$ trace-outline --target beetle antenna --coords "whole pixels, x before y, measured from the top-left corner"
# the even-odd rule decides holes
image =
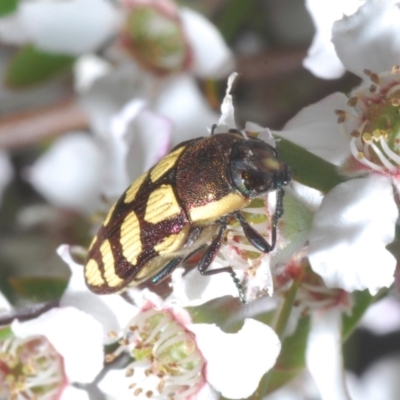
[[[212,137],[215,133],[215,129],[217,128],[217,124],[213,124],[211,128],[211,135]]]

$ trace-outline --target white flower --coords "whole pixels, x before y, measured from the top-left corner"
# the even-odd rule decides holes
[[[58,138],[47,152],[37,160],[34,165],[25,171],[25,177],[49,202],[57,206],[85,213],[93,212],[102,208],[102,196],[111,201],[118,197],[134,179],[157,162],[161,158],[165,155],[169,148],[170,122],[147,109],[144,101],[134,100],[112,115],[108,121],[108,130],[99,132],[94,137],[82,132],[70,133]]]
[[[349,393],[352,400],[373,400],[377,399],[394,400],[398,399],[398,378],[400,370],[400,358],[399,353],[382,358],[374,363],[358,378],[353,375],[347,374]]]
[[[89,398],[85,392],[71,387],[72,383],[91,383],[103,367],[103,346],[101,325],[90,315],[71,307],[50,310],[36,318],[23,322],[14,319],[11,325],[11,334],[0,342],[0,395],[15,399],[32,398],[39,394],[41,399],[52,399],[56,397],[64,399]]]
[[[21,45],[27,43],[33,43],[38,49],[51,53],[61,53],[75,56],[87,52],[94,51],[115,33],[118,28],[119,22],[118,12],[110,1],[96,0],[78,0],[64,1],[52,0],[48,1],[34,0],[23,0],[18,3],[17,10],[13,13],[0,18],[0,40],[8,44]]]
[[[108,332],[121,330],[126,325],[137,308],[123,299],[120,295],[114,294],[100,296],[93,293],[87,288],[84,279],[84,271],[83,266],[74,261],[71,255],[71,247],[67,245],[61,245],[57,250],[58,254],[71,270],[71,276],[67,287],[60,300],[60,305],[64,307],[70,306],[78,308],[91,315],[100,322],[103,328],[103,339],[105,343],[116,341],[108,336]]]
[[[207,324],[193,324],[190,315],[182,306],[187,305],[181,301],[180,297],[173,294],[164,301],[153,293],[146,289],[141,291],[132,289],[128,292],[135,306],[125,301],[121,296],[114,294],[99,296],[90,292],[84,284],[83,267],[72,260],[69,245],[58,248],[58,253],[70,267],[72,272],[70,282],[60,302],[62,306],[78,306],[98,320],[103,325],[103,336],[108,335],[108,341],[115,341],[122,334],[119,348],[105,358],[111,363],[120,353],[127,352],[136,359],[124,370],[113,370],[108,373],[99,385],[109,398],[123,399],[132,397],[132,392],[145,397],[151,391],[155,399],[158,392],[163,399],[171,392],[178,393],[183,400],[191,394],[196,394],[198,399],[207,399],[209,394],[216,390],[231,398],[248,397],[256,388],[260,379],[274,364],[280,350],[280,342],[273,330],[266,325],[250,319],[246,320],[242,330],[235,334],[225,334],[218,326]],[[181,278],[176,270],[174,281],[176,282]],[[263,357],[255,357],[255,354],[263,354]]]
[[[313,377],[318,388],[322,399],[327,400],[331,399],[340,400],[349,400],[345,385],[342,354],[342,337],[341,332],[342,310],[338,308],[327,309],[316,311],[311,314],[311,329],[308,336],[306,352],[306,361],[308,369]]]
[[[130,399],[133,395],[140,399],[150,397],[157,399],[162,399],[172,395],[177,399],[195,398],[200,399],[218,398],[214,391],[218,391],[225,397],[237,399],[250,396],[257,387],[260,379],[274,364],[280,350],[280,343],[275,333],[266,325],[251,319],[246,319],[241,330],[234,334],[226,334],[214,324],[193,324],[189,314],[177,304],[167,302],[163,303],[153,294],[145,290],[138,296],[134,296],[135,303],[142,306],[124,330],[119,348],[107,357],[107,361],[113,361],[119,354],[126,352],[135,359],[123,370],[110,371],[98,385],[110,399]],[[254,356],[262,353],[262,357]]]
[[[306,0],[306,7],[310,14],[313,20],[316,32],[314,36],[313,41],[308,51],[307,57],[303,61],[303,65],[318,77],[326,79],[335,79],[344,74],[345,68],[337,55],[332,40],[332,29],[334,22],[352,14],[363,4],[365,0],[327,0],[322,2],[318,0]]]
[[[348,291],[367,289],[374,295],[381,287],[388,287],[392,283],[396,260],[385,248],[394,238],[394,228],[399,212],[394,198],[393,185],[398,191],[400,186],[400,157],[397,127],[400,79],[397,67],[391,67],[399,53],[395,42],[387,42],[388,32],[395,32],[398,27],[396,15],[400,12],[392,1],[368,1],[355,14],[336,23],[335,34],[336,49],[345,66],[354,72],[361,73],[365,67],[390,68],[387,72],[381,69],[377,73],[366,70],[365,82],[351,93],[350,98],[338,93],[330,96],[318,103],[303,110],[287,124],[283,131],[277,134],[292,141],[338,166],[343,174],[357,178],[338,185],[325,196],[320,209],[316,214],[310,236],[310,247],[309,256],[312,268],[323,277],[326,284],[331,287],[340,287]],[[383,50],[382,57],[372,57],[378,47]]]

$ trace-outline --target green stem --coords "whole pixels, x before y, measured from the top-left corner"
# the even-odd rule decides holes
[[[280,313],[276,322],[274,329],[281,341],[283,340],[283,336],[285,332],[286,328],[293,306],[300,283],[302,279],[295,279],[285,297],[285,300],[280,311]]]
[[[285,300],[280,310],[278,318],[274,327],[273,328],[282,342],[283,342],[285,330],[291,313],[298,289],[303,277],[304,273],[305,267],[303,267],[298,275],[293,282],[288,292],[286,293]],[[262,400],[267,392],[269,385],[271,377],[270,370],[264,377],[261,381],[259,386],[255,393],[248,400]]]

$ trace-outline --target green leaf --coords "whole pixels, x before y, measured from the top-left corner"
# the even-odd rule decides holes
[[[0,17],[4,16],[13,12],[17,9],[18,1],[20,0],[0,0]]]
[[[6,326],[8,327],[4,327],[0,328],[0,342],[11,337],[13,337],[13,333],[10,327]]]
[[[68,284],[68,280],[62,278],[50,277],[38,277],[14,277],[9,279],[11,285],[19,295],[35,302],[45,302],[59,299],[62,295]]]
[[[6,84],[15,88],[23,88],[40,83],[60,73],[69,69],[76,58],[68,55],[46,53],[37,49],[32,45],[27,45],[19,50],[10,61],[6,71],[4,79]]]
[[[354,305],[350,315],[344,315],[342,321],[342,334],[343,340],[346,340],[357,326],[361,318],[367,309],[373,302],[376,299],[369,293],[368,289],[363,291],[357,291],[353,292],[353,297]]]
[[[338,173],[336,166],[311,153],[299,146],[276,135],[274,135],[280,139],[276,141],[276,146],[281,160],[285,162],[290,166],[293,179],[303,184],[321,191],[321,192],[326,193],[339,184],[347,180]]]
[[[252,12],[256,5],[259,0],[231,0],[224,5],[224,11],[221,15],[221,19],[218,23],[218,27],[221,33],[227,42],[231,42],[237,33],[240,29],[248,20],[254,13]]]

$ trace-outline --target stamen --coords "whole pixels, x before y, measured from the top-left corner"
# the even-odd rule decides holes
[[[382,147],[382,148],[391,160],[393,160],[396,164],[400,165],[400,156],[391,150],[387,144],[383,137],[380,137],[380,143]]]
[[[356,146],[355,140],[353,137],[350,142],[350,148],[351,152],[354,157],[355,158],[364,165],[370,168],[376,170],[374,171],[384,172],[384,169],[380,166],[370,161],[365,157],[364,153],[359,151]]]
[[[351,107],[355,107],[356,106],[359,99],[357,96],[353,96],[355,97],[352,97],[348,100],[347,105]]]
[[[388,98],[388,99],[398,91],[400,90],[400,85],[399,83],[395,85],[390,88],[387,92],[385,97]],[[390,100],[395,100],[395,98],[394,98]]]
[[[391,164],[390,162],[380,150],[373,142],[371,145],[371,146],[376,154],[380,160],[384,165],[390,172],[394,172],[396,171],[396,167]]]

